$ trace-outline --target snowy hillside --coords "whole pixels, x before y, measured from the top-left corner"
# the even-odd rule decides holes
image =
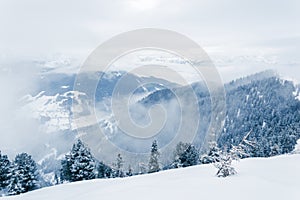
[[[112,199],[152,199],[207,199],[211,200],[216,199],[228,199],[233,200],[237,199],[250,200],[270,199],[274,200],[279,199],[283,199],[296,200],[300,198],[299,187],[300,189],[300,173],[299,169],[300,163],[300,155],[286,155],[269,158],[252,158],[243,160],[235,164],[238,174],[234,176],[225,178],[218,178],[214,176],[216,169],[211,165],[204,165],[181,169],[170,170],[152,174],[120,179],[102,179],[82,182],[78,182],[45,188],[17,196],[6,197],[0,198],[3,200],[28,200],[53,199],[57,200],[64,199],[80,200],[85,199],[103,199],[107,200]]]
[[[48,72],[39,76],[38,87],[35,92],[29,93],[20,100],[21,112],[33,118],[37,125],[28,138],[37,135],[41,137],[34,143],[30,139],[29,144],[19,141],[26,149],[16,149],[9,147],[0,149],[13,158],[16,152],[27,152],[34,157],[40,166],[43,178],[53,183],[55,173],[60,167],[60,160],[67,152],[76,139],[81,137],[90,138],[86,141],[96,157],[103,159],[103,145],[94,139],[93,135],[98,134],[99,126],[105,134],[102,141],[108,139],[118,146],[132,152],[148,152],[152,142],[152,138],[128,143],[132,139],[118,127],[118,122],[112,111],[111,101],[114,89],[125,72],[121,71],[83,73],[80,81],[84,83],[81,88],[74,88],[75,74],[52,73]],[[265,71],[225,84],[226,96],[226,116],[222,133],[218,141],[219,146],[229,146],[238,144],[250,129],[254,132],[249,138],[257,143],[256,149],[248,149],[249,156],[258,157],[266,157],[289,153],[294,149],[296,142],[300,137],[300,87],[294,83],[281,79],[274,71]],[[200,148],[210,123],[212,110],[218,114],[218,107],[212,108],[210,95],[207,86],[202,82],[197,82],[187,86],[182,86],[154,77],[140,77],[129,73],[127,83],[122,91],[122,97],[130,94],[130,111],[132,119],[140,125],[145,125],[149,123],[148,110],[153,106],[158,104],[164,107],[168,117],[164,127],[156,139],[161,147],[171,141],[178,129],[181,115],[178,114],[181,109],[187,111],[190,105],[194,105],[193,111],[199,109],[199,113],[185,112],[183,119],[187,119],[186,128],[182,128],[182,134],[196,123],[191,120],[198,118],[200,113],[198,132],[194,139],[193,144]],[[183,97],[184,102],[189,102],[190,91],[191,86],[197,97],[198,105],[189,103],[179,104],[174,91]],[[137,173],[139,166],[135,163],[148,162],[144,157],[133,160],[126,159],[125,166],[131,165]],[[163,168],[168,168],[171,161],[170,154],[166,153],[161,155],[160,161]],[[93,100],[95,100],[97,123],[92,119],[94,108]],[[91,94],[92,86],[96,82],[97,86],[95,94]],[[109,154],[107,164],[114,162],[114,157]],[[130,86],[136,88],[132,95],[126,88]],[[98,82],[99,77],[103,78]]]

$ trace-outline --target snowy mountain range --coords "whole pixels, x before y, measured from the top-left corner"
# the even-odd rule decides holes
[[[32,153],[37,159],[44,170],[52,173],[48,179],[53,179],[53,169],[58,165],[61,158],[70,148],[74,140],[87,134],[97,132],[97,126],[106,134],[104,140],[109,140],[129,151],[139,150],[144,152],[148,151],[153,139],[145,140],[128,146],[128,136],[122,133],[112,111],[111,99],[114,94],[114,89],[126,72],[122,71],[112,71],[107,73],[98,72],[82,74],[80,80],[82,84],[78,87],[74,86],[76,79],[76,74],[52,73],[41,74],[39,81],[39,88],[22,98],[22,110],[30,114],[40,125],[39,131],[45,135]],[[291,152],[300,136],[300,87],[293,82],[282,79],[275,73],[271,71],[264,72],[245,77],[225,84],[226,98],[226,115],[223,128],[220,130],[222,134],[218,141],[219,146],[226,147],[239,142],[246,132],[252,130],[251,139],[257,141],[258,148],[249,150],[252,156],[266,157]],[[136,88],[133,94],[125,89],[119,91],[118,95],[122,97],[130,96],[130,110],[133,118],[143,125],[149,123],[147,109],[158,104],[163,105],[168,116],[172,116],[167,119],[165,126],[158,135],[158,143],[162,145],[167,143],[171,140],[178,125],[179,118],[173,113],[180,108],[173,91],[180,93],[188,103],[190,94],[188,90],[191,86],[197,97],[198,105],[193,105],[199,107],[200,119],[200,125],[193,143],[200,148],[208,128],[212,111],[218,112],[217,108],[211,108],[211,101],[209,92],[204,82],[197,82],[187,86],[183,86],[153,77],[142,77],[132,74],[127,74],[127,85],[123,88]],[[102,147],[91,142],[89,146],[96,156]],[[162,156],[162,165],[167,165],[169,160]],[[96,121],[91,120],[95,107]],[[190,119],[190,123],[194,123],[191,115],[187,115]],[[140,104],[147,110],[140,109]],[[96,90],[92,89],[95,82]]]

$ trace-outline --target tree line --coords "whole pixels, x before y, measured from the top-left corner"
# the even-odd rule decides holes
[[[101,161],[98,161],[92,154],[90,150],[81,140],[77,140],[73,145],[69,153],[66,154],[63,160],[61,160],[61,167],[58,173],[55,173],[55,184],[59,184],[67,182],[71,182],[101,178],[110,178],[125,177],[140,174],[157,172],[163,169],[186,167],[199,164],[199,152],[194,145],[180,142],[177,146],[174,152],[174,160],[172,164],[162,168],[159,159],[160,154],[157,141],[153,141],[149,158],[149,162],[147,166],[140,166],[140,172],[134,173],[131,167],[126,171],[123,168],[124,161],[121,154],[118,154],[115,162],[111,166]],[[49,186],[43,179],[37,164],[29,154],[25,153],[18,154],[13,161],[9,160],[7,155],[2,155],[0,150],[0,194],[5,195],[14,195],[23,193],[37,189],[42,187]]]
[[[202,164],[214,163],[214,165],[217,169],[217,177],[225,177],[236,173],[235,169],[231,166],[231,162],[240,158],[247,157],[247,146],[251,146],[255,145],[246,139],[250,135],[250,131],[238,146],[234,146],[229,150],[221,150],[218,146],[216,142],[211,142],[207,152],[200,156],[199,151],[193,144],[187,143],[179,142],[174,150],[172,163],[161,168],[160,158],[159,160],[160,154],[157,141],[153,141],[151,148],[149,159],[148,166],[142,166],[145,168],[137,173],[133,173],[131,166],[126,172],[123,168],[124,161],[121,154],[117,154],[116,161],[110,166],[101,161],[97,160],[92,154],[89,148],[79,139],[74,143],[69,153],[68,152],[61,161],[61,166],[58,173],[55,173],[55,184],[59,184],[68,182],[72,182],[102,178],[121,178],[146,173],[152,173],[167,169],[187,167]],[[0,190],[3,195],[14,195],[23,193],[43,187],[48,186],[41,176],[38,166],[29,154],[25,153],[18,154],[12,162],[11,162],[6,155],[2,155],[0,151]]]

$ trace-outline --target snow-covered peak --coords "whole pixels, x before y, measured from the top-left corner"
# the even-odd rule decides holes
[[[72,125],[71,112],[72,114],[71,106],[73,102],[77,102],[77,104],[81,104],[82,98],[81,100],[80,96],[85,96],[85,94],[77,91],[68,91],[64,93],[60,94],[58,93],[52,96],[50,95],[46,95],[44,91],[42,91],[35,96],[27,95],[22,98],[24,105],[21,109],[30,113],[33,118],[39,120],[43,126],[41,127],[45,132],[49,133],[66,130],[72,130]]]

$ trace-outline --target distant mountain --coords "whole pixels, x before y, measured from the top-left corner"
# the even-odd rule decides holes
[[[59,165],[59,161],[69,149],[76,138],[89,134],[97,134],[100,126],[106,136],[99,141],[91,137],[88,144],[96,156],[104,147],[101,141],[109,140],[125,150],[132,152],[148,152],[153,138],[146,140],[141,139],[129,144],[131,138],[120,129],[111,107],[111,99],[116,86],[126,72],[113,71],[105,73],[99,72],[82,74],[79,79],[73,74],[61,74],[51,73],[41,76],[39,82],[39,88],[31,94],[24,96],[22,100],[24,110],[40,123],[40,132],[45,133],[43,140],[33,153],[46,173],[43,178],[53,182],[54,172]],[[266,157],[291,152],[300,136],[300,90],[299,86],[290,81],[279,78],[277,74],[271,71],[267,71],[233,81],[225,85],[226,97],[226,115],[218,142],[218,146],[229,149],[232,144],[238,144],[244,135],[251,130],[250,139],[257,143],[256,147],[247,151],[252,156]],[[193,143],[200,148],[207,133],[212,111],[219,112],[218,107],[212,107],[210,92],[204,82],[197,82],[190,85],[183,86],[153,77],[141,77],[131,74],[127,74],[126,84],[122,85],[117,96],[121,98],[130,96],[130,104],[129,108],[132,118],[141,125],[146,125],[151,122],[148,111],[158,104],[162,105],[167,118],[164,126],[156,136],[156,138],[161,146],[169,143],[178,134],[183,134],[198,122],[199,128]],[[162,163],[169,163],[169,155],[161,155]],[[91,114],[95,110],[97,117],[97,121],[90,120]],[[179,130],[181,117],[185,118],[185,124]],[[197,98],[196,104],[191,103],[191,98],[194,94]],[[136,88],[132,94],[125,88]],[[76,79],[80,83],[80,87],[74,87]],[[75,123],[73,119],[80,119],[80,123]],[[194,120],[200,118],[199,122]],[[96,90],[91,89],[96,86]],[[178,101],[179,96],[182,101]]]
[[[265,157],[275,155],[291,152],[296,144],[296,140],[300,137],[300,108],[299,87],[292,82],[280,79],[276,73],[272,71],[264,71],[264,72],[256,74],[225,84],[226,96],[226,106],[227,110],[226,117],[222,131],[221,136],[218,141],[220,147],[229,148],[234,144],[238,144],[246,133],[252,130],[252,133],[249,138],[257,142],[257,147],[248,151],[253,156],[261,156]],[[202,116],[201,121],[202,127],[209,126],[211,110],[210,105],[210,97],[207,88],[200,83],[196,83],[192,87],[198,86],[199,89],[197,93],[200,112]],[[162,100],[166,101],[170,101],[175,98],[171,90],[161,90],[153,93],[143,99],[142,103],[148,105],[160,103]],[[207,129],[200,127],[198,137],[195,138],[195,144],[199,146],[199,141]],[[180,90],[184,93],[186,87],[176,88],[176,90]]]
[[[126,85],[123,85],[121,89],[122,95],[129,95],[129,91],[125,89],[131,87],[137,88],[134,92],[134,97],[137,97],[136,101],[145,96],[153,92],[169,87],[177,87],[177,84],[166,81],[161,79],[157,79],[153,77],[140,77],[120,71],[113,71],[108,73],[96,72],[85,73],[80,75],[81,86],[76,88],[79,90],[74,91],[74,85],[77,78],[76,74],[61,74],[51,73],[47,75],[42,75],[37,85],[39,86],[34,92],[23,97],[22,102],[24,105],[23,109],[29,109],[31,112],[34,118],[38,119],[44,126],[46,132],[55,132],[76,129],[72,125],[72,119],[71,119],[76,111],[72,110],[72,104],[80,107],[82,116],[85,113],[89,113],[89,109],[93,109],[91,104],[90,99],[95,99],[95,102],[101,102],[112,97],[116,85],[123,75],[127,74]],[[94,93],[93,86],[94,88],[96,83],[96,90]],[[143,82],[148,83],[143,85]]]
[[[268,70],[264,71],[254,74],[244,77],[234,80],[230,81],[229,83],[225,85],[226,89],[226,91],[232,90],[237,88],[237,87],[249,84],[254,81],[257,81],[270,78],[272,77],[276,77],[280,76],[275,71],[271,70]]]
[[[256,148],[249,150],[252,156],[261,156],[266,157],[290,152],[293,150],[297,140],[300,136],[300,114],[299,87],[290,81],[283,80],[275,76],[252,81],[247,84],[235,87],[227,92],[227,115],[224,128],[222,135],[219,139],[219,145],[230,147],[230,145],[239,143],[244,135],[252,129],[252,133],[249,138],[257,142]]]
[[[117,137],[119,131],[118,126],[112,114],[110,102],[116,85],[125,74],[126,76],[126,85],[122,85],[121,90],[121,96],[131,96],[130,100],[133,103],[154,92],[160,90],[170,87],[178,87],[177,84],[153,77],[141,77],[121,71],[104,72],[91,72],[80,74],[79,79],[76,74],[54,73],[42,73],[39,79],[36,90],[21,99],[22,110],[34,119],[40,124],[39,130],[40,134],[44,134],[38,144],[34,144],[33,149],[30,153],[36,158],[42,169],[43,178],[49,182],[54,182],[54,174],[58,169],[59,161],[68,150],[76,138],[81,137],[82,132],[93,132],[97,131],[96,127],[100,127],[107,133],[107,137],[113,140],[121,141],[122,139]],[[94,123],[89,119],[94,108],[93,99],[96,106],[96,110],[100,113],[98,116],[98,121]],[[85,123],[75,123],[77,117],[83,118]],[[132,91],[125,90],[130,87],[135,89],[132,95],[128,93]],[[96,152],[98,147],[91,144],[91,148]],[[75,83],[81,83],[79,87],[74,86]],[[96,86],[95,94],[92,88]]]

